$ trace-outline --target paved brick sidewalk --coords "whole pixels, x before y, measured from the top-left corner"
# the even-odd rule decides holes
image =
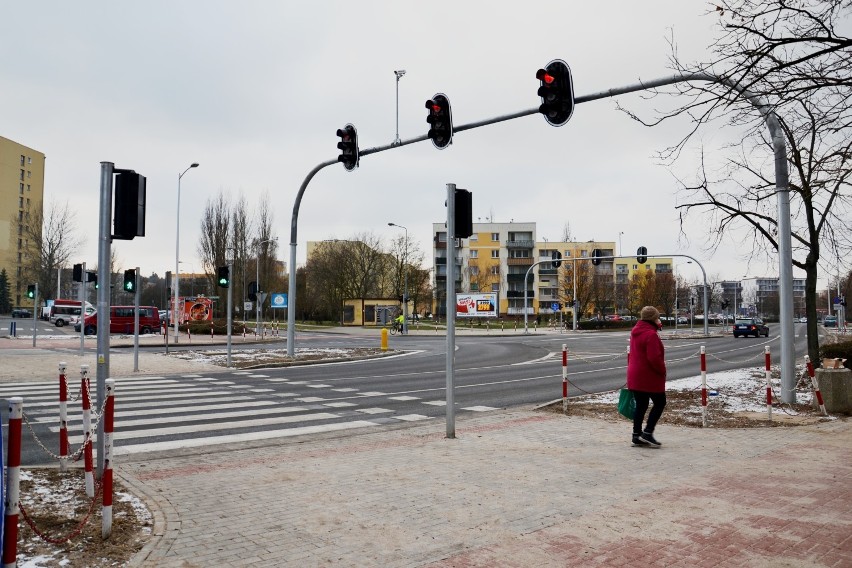
[[[852,421],[842,420],[811,426],[729,430],[658,427],[662,449],[631,448],[628,423],[566,417],[521,410],[496,412],[456,422],[457,439],[446,440],[444,421],[435,420],[408,427],[320,439],[291,440],[280,444],[168,459],[118,463],[118,472],[158,510],[157,532],[162,534],[133,560],[136,566],[181,567],[224,565],[252,566],[515,567],[540,566],[774,566],[833,567],[852,566]]]

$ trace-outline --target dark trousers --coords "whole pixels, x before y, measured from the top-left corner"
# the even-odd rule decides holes
[[[662,414],[666,403],[666,396],[664,392],[659,393],[655,393],[631,390],[635,399],[636,405],[633,428],[633,434],[640,434],[643,430],[642,426],[644,417],[649,405],[649,401],[653,403],[644,431],[653,433],[655,426]]]

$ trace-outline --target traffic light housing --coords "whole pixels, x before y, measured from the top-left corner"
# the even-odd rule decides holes
[[[643,264],[648,260],[647,253],[647,248],[641,245],[637,250],[637,261],[639,264]]]
[[[553,251],[552,254],[552,260],[551,264],[552,268],[557,269],[561,266],[561,264],[562,254],[558,251]]]
[[[455,208],[454,223],[455,227],[454,238],[468,238],[473,234],[472,223],[472,194],[469,190],[455,188]]]
[[[94,284],[95,289],[98,289],[98,282],[97,273],[92,271],[87,271],[87,282],[93,282]]]
[[[427,100],[425,105],[428,110],[427,121],[429,128],[427,135],[437,149],[443,149],[452,143],[453,129],[452,122],[451,107],[447,96],[441,93],[437,93],[429,100]]]
[[[600,257],[602,256],[600,249],[593,249],[592,254],[592,259],[591,261],[594,266],[600,265],[601,261]]]
[[[729,304],[730,303],[726,300],[722,300],[720,304],[721,308],[721,309],[725,310],[728,308]]]
[[[574,107],[573,84],[570,69],[565,61],[557,59],[547,64],[546,68],[537,70],[536,77],[541,83],[537,93],[541,98],[541,104],[538,111],[543,114],[546,121],[553,126],[562,126],[572,117]]]
[[[342,139],[336,146],[342,151],[338,157],[338,161],[343,163],[344,167],[347,171],[352,171],[359,166],[359,152],[357,134],[356,128],[351,123],[346,125],[343,129],[338,129],[336,135]]]
[[[30,300],[35,298],[36,287],[34,284],[30,284],[27,288],[27,296]]]
[[[253,281],[249,283],[248,290],[248,299],[253,302],[257,300],[257,293],[258,289],[257,286],[257,282]]]
[[[72,280],[75,282],[83,282],[83,264],[74,264],[72,272]]]
[[[135,269],[124,270],[123,287],[124,291],[131,293],[135,293],[137,288],[136,283],[136,277],[137,277]]]
[[[145,237],[146,185],[146,177],[131,171],[123,171],[116,176],[115,187],[113,234],[111,238],[121,240],[133,240],[136,236]]]
[[[217,270],[217,282],[218,286],[224,288],[228,288],[230,284],[230,270],[228,266],[220,266]]]

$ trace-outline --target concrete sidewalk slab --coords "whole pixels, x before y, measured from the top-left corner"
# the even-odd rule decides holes
[[[728,430],[658,427],[662,449],[634,448],[629,445],[630,424],[517,410],[495,412],[457,421],[457,439],[446,439],[443,420],[340,437],[309,438],[248,449],[230,448],[214,453],[117,464],[118,473],[160,510],[159,537],[134,559],[134,565],[188,567],[230,563],[241,566],[386,566],[390,567],[545,566],[852,566],[852,423],[848,419],[808,426]]]

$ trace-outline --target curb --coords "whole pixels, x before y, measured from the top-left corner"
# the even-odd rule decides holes
[[[143,567],[148,560],[156,561],[165,557],[178,535],[181,528],[181,522],[177,511],[165,497],[158,493],[152,493],[147,486],[128,473],[120,471],[116,471],[117,476],[134,495],[143,499],[153,518],[153,525],[150,537],[143,547],[128,560],[126,566],[136,568]]]

